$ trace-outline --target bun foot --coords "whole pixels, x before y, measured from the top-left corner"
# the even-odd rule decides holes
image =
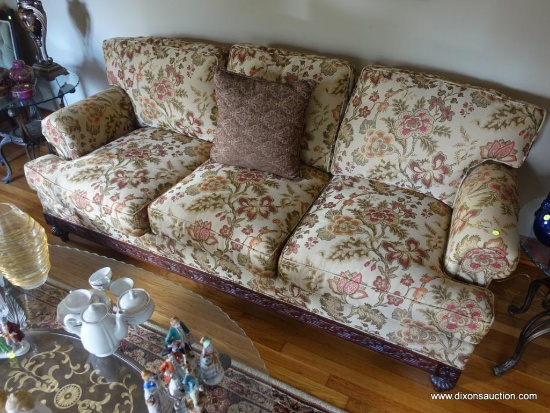
[[[430,380],[434,388],[437,392],[447,391],[452,389],[454,388],[456,383],[438,376],[432,375],[430,375]]]
[[[67,242],[69,241],[69,232],[59,227],[55,226],[53,226],[52,229],[52,234],[60,238],[62,241]]]

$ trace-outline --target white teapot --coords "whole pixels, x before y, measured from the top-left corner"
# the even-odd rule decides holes
[[[84,310],[80,316],[73,314],[69,314],[64,318],[64,323],[68,330],[72,333],[80,335],[82,343],[85,349],[98,357],[106,357],[116,352],[122,339],[127,335],[128,329],[127,321],[125,320],[123,311],[118,311],[116,315],[110,314],[107,306],[103,303],[92,303]],[[80,322],[82,323],[80,329],[72,327]]]

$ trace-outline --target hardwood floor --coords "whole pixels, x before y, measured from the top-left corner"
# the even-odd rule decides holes
[[[539,412],[550,411],[550,337],[541,337],[529,345],[522,359],[513,370],[500,377],[493,376],[492,367],[507,359],[512,353],[524,322],[540,311],[543,294],[538,294],[535,303],[527,313],[514,316],[507,314],[507,305],[521,303],[530,280],[541,276],[538,270],[523,262],[514,276],[504,282],[494,283],[490,288],[495,294],[496,320],[491,331],[477,348],[454,390],[448,393],[452,400],[432,400],[433,390],[426,373],[285,317],[274,314],[259,307],[197,284],[177,275],[128,258],[101,246],[71,235],[70,245],[129,262],[176,282],[202,295],[219,306],[243,328],[256,345],[271,375],[349,412],[457,412],[461,413],[493,411],[506,412]],[[23,168],[26,157],[22,147],[7,145],[4,150],[13,167],[13,181],[9,184],[0,184],[0,202],[12,202],[28,213],[49,230],[44,221],[40,204],[34,192],[30,190],[24,177]],[[501,400],[457,400],[461,396],[471,396],[499,398]],[[520,400],[520,394],[535,394],[534,400]],[[62,243],[59,239],[49,234],[50,243]],[[4,175],[6,169],[0,165],[0,174]]]

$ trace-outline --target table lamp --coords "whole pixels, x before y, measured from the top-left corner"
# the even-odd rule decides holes
[[[18,10],[18,15],[23,29],[29,33],[36,46],[38,52],[36,56],[36,61],[33,67],[37,76],[45,79],[49,81],[53,80],[58,76],[62,74],[68,74],[66,69],[53,61],[48,55],[46,47],[47,18],[41,2],[37,0],[17,0]]]

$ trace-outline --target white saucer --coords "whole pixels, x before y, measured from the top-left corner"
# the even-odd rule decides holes
[[[92,302],[99,302],[104,303],[110,310],[111,306],[111,300],[106,294],[101,291],[94,290],[90,290],[92,294]],[[63,324],[64,317],[72,312],[66,307],[63,299],[57,306],[57,320],[66,331],[68,331]]]

